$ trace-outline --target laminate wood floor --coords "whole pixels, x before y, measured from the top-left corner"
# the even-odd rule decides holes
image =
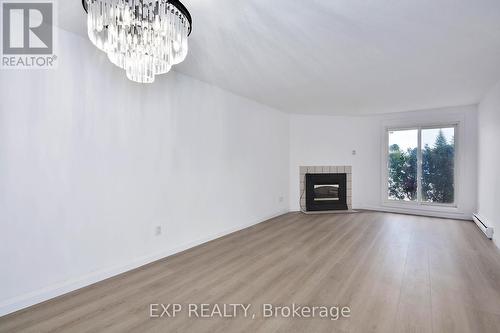
[[[290,213],[88,287],[4,317],[0,318],[0,332],[482,332],[500,332],[500,251],[484,237],[472,222],[373,212],[363,212],[349,215],[308,215]],[[175,318],[149,318],[150,303],[171,303],[252,304],[251,311],[257,314],[256,319],[240,317],[236,318],[199,319],[189,318],[184,310]],[[351,317],[334,321],[327,319],[262,318],[260,309],[263,303],[278,305],[338,305],[351,307]]]

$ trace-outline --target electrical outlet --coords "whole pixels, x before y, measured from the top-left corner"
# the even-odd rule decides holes
[[[162,234],[162,228],[161,226],[157,226],[155,229],[155,235],[158,236]]]
[[[357,153],[357,151],[356,150],[352,150],[352,155],[356,155]]]
[[[279,197],[279,201],[281,204],[284,200],[284,197],[282,196]]]

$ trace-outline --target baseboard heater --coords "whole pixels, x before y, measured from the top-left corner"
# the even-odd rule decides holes
[[[473,214],[473,219],[476,224],[480,229],[487,237],[487,238],[492,239],[494,231],[492,227],[490,227],[486,224],[484,219],[477,214]]]

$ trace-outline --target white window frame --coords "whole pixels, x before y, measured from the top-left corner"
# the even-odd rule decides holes
[[[461,154],[461,147],[460,143],[461,133],[461,121],[456,122],[422,123],[414,124],[406,126],[388,126],[384,127],[384,143],[382,161],[382,205],[389,207],[426,210],[443,211],[456,211],[459,209],[460,195],[460,188],[461,184],[460,180]],[[422,130],[431,129],[436,129],[439,128],[454,128],[454,143],[455,147],[454,164],[454,203],[440,203],[426,202],[422,201],[422,195],[421,191],[422,185],[422,166]],[[407,201],[390,199],[388,195],[389,187],[388,177],[389,135],[390,131],[401,131],[404,130],[418,130],[417,171],[417,201]]]

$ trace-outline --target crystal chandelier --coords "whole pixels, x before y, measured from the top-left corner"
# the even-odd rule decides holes
[[[106,52],[110,61],[125,70],[128,78],[133,81],[141,83],[154,83],[155,75],[167,73],[173,66],[185,60],[188,50],[188,37],[191,33],[192,21],[190,14],[181,2],[177,0],[82,0],[84,8],[87,13],[87,21],[88,35],[93,44],[102,51]]]

